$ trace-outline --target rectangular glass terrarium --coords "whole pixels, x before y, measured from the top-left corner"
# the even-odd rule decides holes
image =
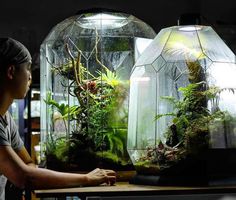
[[[74,16],[65,20],[54,27],[41,46],[41,133],[42,153],[46,159],[48,168],[64,170],[90,170],[96,167],[101,167],[112,168],[118,170],[128,170],[133,169],[133,167],[126,149],[129,87],[129,82],[130,72],[132,67],[142,51],[152,40],[156,33],[145,23],[133,16],[121,13],[114,13],[106,12],[104,13],[86,13]]]
[[[236,72],[235,55],[211,27],[203,26],[176,26],[163,29],[155,38],[153,42],[147,47],[134,66],[130,80],[130,93],[128,135],[128,152],[138,174],[151,179],[149,183],[154,184],[208,184],[209,179],[218,176],[225,178],[235,175],[236,160],[231,157],[235,154],[236,144],[236,84],[235,80]]]

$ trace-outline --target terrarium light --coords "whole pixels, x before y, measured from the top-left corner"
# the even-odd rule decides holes
[[[181,31],[195,31],[203,29],[199,26],[182,26],[178,29]]]
[[[115,28],[119,28],[127,24],[128,22],[125,17],[108,14],[103,13],[99,13],[92,16],[86,17],[85,17],[82,19],[87,21],[85,22],[83,21],[81,25],[86,28],[94,29],[95,28],[100,29],[105,27],[106,28],[112,29]]]

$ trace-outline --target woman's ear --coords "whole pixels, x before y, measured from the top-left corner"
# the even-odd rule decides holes
[[[7,72],[7,76],[9,79],[13,79],[14,78],[15,70],[15,66],[13,65],[9,65],[11,66],[8,66]]]

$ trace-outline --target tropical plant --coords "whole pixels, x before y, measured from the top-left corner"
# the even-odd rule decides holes
[[[236,118],[232,116],[226,111],[221,111],[216,100],[223,91],[227,90],[235,94],[235,88],[221,88],[214,86],[209,87],[205,81],[198,61],[194,62],[186,62],[189,69],[189,84],[185,87],[179,87],[178,91],[183,94],[181,100],[172,96],[162,96],[161,99],[167,101],[173,109],[172,112],[156,115],[155,120],[158,120],[164,117],[171,117],[171,119],[165,133],[164,133],[166,141],[159,141],[155,147],[148,146],[146,152],[148,153],[140,158],[136,164],[137,168],[142,168],[145,166],[148,168],[153,168],[157,172],[170,167],[187,157],[197,156],[208,149],[211,142],[210,139],[210,134],[223,134],[220,125],[224,123],[224,127],[230,127],[230,123],[236,120]],[[215,109],[209,110],[207,104],[210,100],[215,102]],[[215,123],[220,121],[222,123]]]
[[[58,120],[62,120],[64,125],[67,136],[57,136],[56,138],[50,133],[48,133],[47,150],[47,154],[53,155],[59,160],[66,162],[80,162],[81,158],[76,157],[79,151],[83,150],[89,152],[94,156],[105,159],[118,164],[123,165],[131,164],[129,157],[126,151],[127,123],[127,110],[122,108],[126,99],[128,90],[128,82],[121,81],[114,71],[110,70],[99,61],[97,57],[96,58],[97,63],[102,67],[93,74],[92,74],[81,64],[80,59],[81,53],[78,49],[78,54],[75,59],[66,43],[65,48],[70,58],[69,62],[61,67],[53,66],[52,71],[63,77],[68,78],[68,74],[71,82],[68,86],[61,84],[66,87],[70,95],[78,100],[78,104],[71,106],[67,104],[58,102],[52,98],[52,94],[49,92],[45,101],[46,104],[51,107],[52,110],[57,111],[60,115],[52,120],[54,124]],[[70,125],[65,122],[75,122],[68,136],[68,129]]]

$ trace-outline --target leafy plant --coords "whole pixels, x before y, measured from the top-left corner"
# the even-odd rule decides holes
[[[236,89],[230,88],[219,88],[215,86],[209,87],[205,81],[204,74],[198,62],[186,62],[189,69],[189,84],[185,87],[178,88],[178,90],[182,95],[181,100],[171,96],[164,96],[160,99],[167,101],[173,108],[172,112],[161,114],[157,114],[154,120],[158,120],[164,117],[171,117],[171,120],[164,134],[167,141],[161,141],[154,147],[147,147],[147,154],[139,158],[137,165],[138,168],[151,168],[159,172],[159,171],[170,167],[189,156],[197,156],[209,148],[210,142],[210,134],[222,134],[220,124],[224,124],[224,127],[230,127],[230,122],[235,121],[236,119],[230,115],[227,111],[221,111],[216,102],[214,110],[209,110],[207,106],[207,102],[216,100],[221,92],[227,90],[234,93]],[[218,121],[222,123],[214,123]],[[143,162],[145,166],[141,166]]]
[[[78,49],[78,54],[77,59],[73,57],[67,44],[65,48],[71,60],[60,70],[57,66],[53,68],[54,72],[66,78],[69,77],[72,81],[68,87],[69,94],[78,99],[78,105],[69,106],[68,104],[60,103],[53,99],[51,93],[48,94],[45,103],[55,111],[59,112],[61,116],[54,118],[54,122],[59,119],[63,120],[67,135],[66,137],[58,137],[56,140],[49,132],[48,149],[48,155],[50,153],[63,162],[71,161],[79,164],[81,158],[77,158],[81,155],[76,151],[85,151],[93,156],[95,152],[98,157],[101,155],[105,156],[109,160],[124,165],[129,163],[129,157],[126,151],[127,117],[128,115],[126,110],[118,109],[123,106],[127,96],[128,84],[121,81],[117,75],[105,66],[96,58],[98,63],[101,65],[101,70],[96,70],[96,75],[92,75],[80,62],[81,53]],[[66,121],[74,122],[75,124],[69,134]]]

